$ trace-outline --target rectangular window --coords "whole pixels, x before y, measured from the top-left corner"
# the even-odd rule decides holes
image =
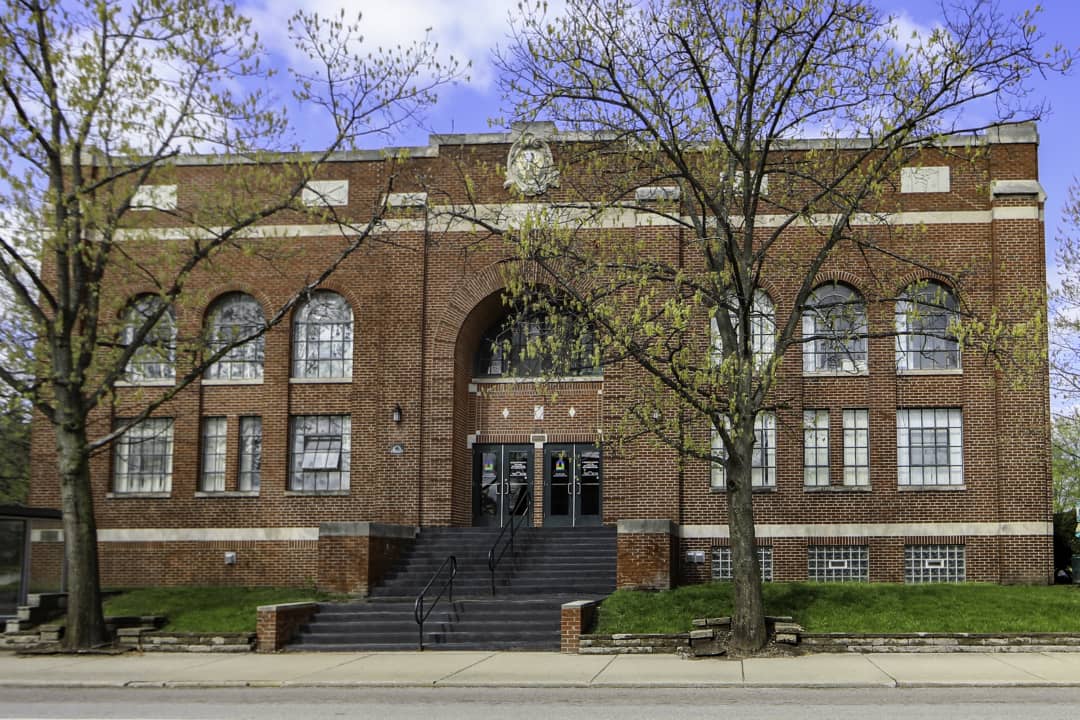
[[[804,484],[808,486],[828,486],[830,482],[829,453],[829,412],[825,410],[804,410]]]
[[[712,548],[712,581],[732,581],[731,547],[724,546]],[[757,546],[757,552],[762,581],[773,581],[773,555],[771,546]]]
[[[853,486],[862,486],[869,485],[869,450],[868,409],[845,409],[843,413],[844,453],[844,485]]]
[[[946,486],[963,484],[962,410],[958,408],[927,408],[923,409],[902,409],[897,411],[898,475],[898,484],[902,486]]]
[[[810,545],[808,549],[808,577],[810,581],[827,582],[867,582],[869,578],[868,571],[868,546],[850,546]]]
[[[260,491],[261,471],[261,453],[262,431],[261,417],[255,416],[240,417],[240,429],[238,463],[238,477],[237,490],[243,492],[256,492]]]
[[[291,418],[290,490],[305,492],[330,492],[347,491],[349,487],[351,453],[351,417],[346,415],[319,415],[315,416],[299,416]]]
[[[775,444],[775,414],[771,412],[759,412],[755,420],[755,443],[752,453],[752,487],[774,487],[776,471]],[[723,462],[727,455],[721,437],[715,431],[712,438],[712,454],[716,461],[712,463],[711,474],[711,487],[715,490],[726,489],[726,472]]]
[[[173,418],[148,418],[131,427],[114,442],[114,489],[116,493],[168,493],[171,489],[173,438]]]
[[[200,485],[200,490],[204,492],[223,492],[225,488],[226,462],[226,444],[227,422],[226,417],[203,417],[202,422],[202,461]]]
[[[905,545],[905,583],[965,582],[966,577],[966,554],[964,545]]]

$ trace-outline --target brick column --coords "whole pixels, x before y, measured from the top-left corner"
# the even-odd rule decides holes
[[[303,625],[318,611],[318,604],[313,602],[301,602],[262,606],[257,608],[257,652],[274,652],[283,648]]]
[[[639,520],[619,520],[617,526],[617,580],[616,585],[618,589],[666,590],[673,586],[677,570],[678,530],[676,524],[670,520],[643,519]]]
[[[561,609],[561,624],[560,651],[564,653],[575,654],[579,653],[581,635],[587,633],[592,626],[599,601],[591,600],[581,600],[562,604]]]

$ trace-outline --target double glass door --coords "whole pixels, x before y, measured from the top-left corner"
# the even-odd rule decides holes
[[[525,525],[531,525],[531,506],[526,505],[525,498],[531,496],[533,484],[533,445],[475,445],[474,450],[473,473],[473,525],[481,527],[502,527],[509,521],[512,514],[525,515],[521,522]]]
[[[600,525],[602,521],[601,511],[602,489],[602,461],[600,448],[594,444],[555,444],[545,446],[545,525],[556,526],[579,526]]]

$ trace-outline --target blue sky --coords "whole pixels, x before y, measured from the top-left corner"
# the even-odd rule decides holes
[[[363,12],[362,28],[366,43],[386,46],[421,39],[428,28],[443,50],[472,63],[469,82],[441,91],[439,104],[428,114],[424,127],[394,138],[394,145],[425,145],[429,132],[480,132],[503,128],[489,126],[489,119],[500,114],[500,101],[491,60],[492,47],[505,41],[508,14],[515,8],[518,0],[351,0],[299,0],[299,6],[326,15],[346,6],[348,13]],[[1051,279],[1054,273],[1054,241],[1062,224],[1062,208],[1069,182],[1080,175],[1080,152],[1077,139],[1080,129],[1080,68],[1069,77],[1036,78],[1032,84],[1036,95],[1049,100],[1050,110],[1040,123],[1040,179],[1047,192],[1046,225]],[[1037,22],[1048,46],[1059,42],[1077,51],[1080,46],[1080,0],[1045,0]],[[284,30],[282,3],[272,0],[248,0],[244,11],[253,16],[262,38],[269,48],[284,53],[278,59],[287,62],[289,42]],[[878,0],[881,9],[916,27],[931,28],[939,18],[938,0]],[[1011,14],[1033,8],[1035,3],[1025,0],[998,0],[1001,9]],[[964,0],[944,0],[951,4]]]

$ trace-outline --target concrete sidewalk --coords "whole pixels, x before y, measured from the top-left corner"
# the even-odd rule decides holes
[[[523,652],[425,652],[337,653],[292,653],[273,655],[154,654],[109,656],[18,656],[0,652],[0,687],[149,687],[340,686],[375,687],[398,686],[533,687],[936,687],[959,686],[1080,686],[1080,653],[997,653],[821,654],[792,658],[761,658],[738,661],[718,659],[687,660],[671,655],[571,655]]]

